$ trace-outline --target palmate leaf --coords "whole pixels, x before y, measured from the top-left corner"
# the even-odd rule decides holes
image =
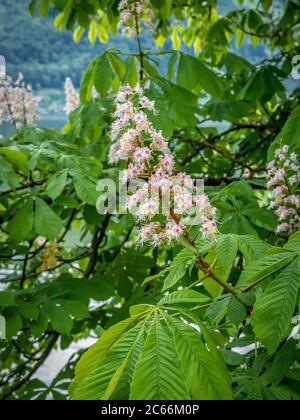
[[[131,360],[132,354],[138,342],[143,339],[142,334],[143,330],[142,326],[138,324],[125,333],[112,347],[108,353],[107,356],[99,368],[95,372],[96,376],[94,377],[98,384],[97,389],[98,394],[102,400],[107,400],[111,398],[121,379],[125,372],[125,370]]]
[[[70,391],[71,397],[75,400],[92,400],[94,399],[99,400],[104,393],[105,389],[101,391],[101,377],[102,373],[101,368],[103,362],[108,354],[109,351],[115,343],[117,343],[121,336],[134,326],[140,318],[140,316],[135,316],[118,323],[108,330],[104,332],[98,342],[85,353],[77,365],[75,370],[76,376],[74,381],[70,387]]]
[[[133,378],[131,389],[130,399],[137,400],[182,400],[189,399],[189,396],[186,383],[181,371],[179,361],[172,340],[172,335],[164,322],[160,321],[157,312],[155,314],[150,330],[140,355]]]
[[[296,303],[300,282],[300,257],[290,264],[276,279],[272,281],[266,289],[258,298],[253,310],[252,323],[255,332],[258,338],[266,347],[270,353],[275,352],[288,331],[288,327],[290,326]]]
[[[168,321],[173,331],[175,347],[178,354],[184,375],[186,378],[191,394],[194,399],[205,400],[232,400],[232,395],[230,379],[225,367],[220,358],[215,355],[212,351],[209,351],[205,344],[200,341],[198,333],[190,326],[178,320],[168,317]]]
[[[88,351],[83,355],[76,368],[76,377],[70,388],[70,392],[73,399],[78,400],[136,399],[143,400],[184,400],[196,398],[205,399],[231,399],[231,388],[229,376],[222,358],[207,331],[202,331],[206,344],[201,341],[201,334],[181,320],[176,320],[171,317],[159,307],[151,306],[148,311],[132,317],[114,326],[103,334],[98,342]],[[182,316],[191,322],[195,322],[192,314],[187,311],[182,311]]]

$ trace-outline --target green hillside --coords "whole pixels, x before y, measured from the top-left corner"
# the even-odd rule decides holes
[[[0,5],[0,54],[5,56],[7,61],[7,72],[15,78],[20,71],[24,73],[26,80],[30,82],[35,89],[48,88],[54,88],[61,89],[65,79],[68,76],[72,77],[76,85],[79,85],[82,73],[92,58],[98,54],[105,47],[98,43],[94,46],[90,45],[86,37],[84,37],[78,46],[73,41],[72,36],[69,32],[58,33],[53,26],[53,21],[51,16],[47,19],[36,16],[31,20],[28,15],[28,0],[1,0]],[[111,41],[109,46],[116,47],[124,50],[136,48],[132,42],[127,40],[116,39]]]

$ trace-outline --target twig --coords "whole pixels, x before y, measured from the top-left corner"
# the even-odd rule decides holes
[[[45,351],[37,363],[35,364],[30,372],[18,381],[13,384],[6,390],[3,393],[0,397],[0,400],[5,400],[10,397],[13,393],[20,389],[23,385],[27,383],[37,371],[43,364],[49,356],[55,345],[59,337],[59,334],[55,333],[51,338],[49,343]]]

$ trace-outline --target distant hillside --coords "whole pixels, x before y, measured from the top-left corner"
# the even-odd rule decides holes
[[[89,45],[86,35],[77,46],[73,41],[72,36],[69,32],[58,33],[53,26],[53,21],[50,16],[48,19],[37,16],[30,18],[27,7],[29,0],[0,0],[0,54],[5,56],[7,61],[7,72],[14,77],[21,71],[25,74],[26,80],[30,82],[35,89],[48,88],[56,88],[61,89],[67,76],[71,76],[77,86],[79,85],[82,73],[92,58],[101,52],[102,47],[99,43],[94,46]],[[115,39],[111,41],[111,45],[123,49],[135,49],[134,41],[130,41],[121,39]]]
[[[8,73],[16,78],[20,71],[24,73],[26,80],[33,85],[35,90],[48,90],[46,95],[49,99],[49,90],[62,89],[65,78],[69,76],[74,80],[75,85],[79,86],[82,73],[92,58],[99,54],[104,47],[98,43],[94,46],[89,44],[86,34],[78,45],[73,42],[72,34],[67,31],[60,33],[54,29],[52,16],[46,19],[39,16],[31,17],[28,12],[29,0],[0,0],[0,55],[6,56]],[[268,54],[261,45],[255,48],[248,43],[238,52],[253,62],[265,58]],[[107,46],[119,48],[124,51],[136,51],[136,43],[134,39],[126,39],[118,37],[111,40]],[[223,0],[219,7],[219,11],[222,15],[239,6],[237,0]],[[152,37],[146,32],[143,41],[143,47],[149,47],[153,44]],[[55,92],[50,92],[51,102],[55,102]],[[166,48],[171,48],[171,44],[167,41]]]

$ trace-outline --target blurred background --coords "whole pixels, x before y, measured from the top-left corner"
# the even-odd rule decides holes
[[[6,58],[7,64],[7,74],[16,79],[19,73],[23,73],[26,81],[31,84],[36,95],[42,98],[39,108],[40,120],[39,125],[51,128],[62,127],[66,121],[65,108],[64,81],[70,76],[75,86],[79,88],[82,74],[89,62],[105,48],[115,48],[125,51],[135,51],[136,44],[134,39],[129,39],[119,36],[109,40],[105,46],[98,43],[94,46],[89,43],[86,34],[78,45],[73,41],[72,34],[66,31],[61,33],[57,32],[53,25],[53,17],[50,13],[46,19],[37,15],[33,19],[28,17],[28,8],[29,0],[0,0],[0,54]],[[244,44],[239,53],[253,63],[270,57],[271,54],[266,47],[260,44],[255,47],[250,42]],[[237,0],[222,0],[219,6],[219,13],[224,14],[239,7]],[[152,35],[145,32],[142,39],[144,49],[153,47]],[[278,0],[278,10],[284,5],[284,0]],[[171,43],[167,42],[163,48],[167,49],[172,48]],[[253,1],[249,0],[249,6],[253,7]],[[233,42],[232,51],[236,49]],[[183,50],[189,50],[185,46]]]

